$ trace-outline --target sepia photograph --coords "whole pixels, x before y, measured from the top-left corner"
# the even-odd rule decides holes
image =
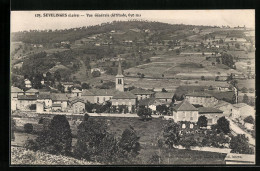
[[[10,166],[122,166],[191,165],[255,165],[255,117],[256,113],[255,104],[255,10],[250,9],[223,10],[81,10],[11,11],[10,20],[10,160]]]

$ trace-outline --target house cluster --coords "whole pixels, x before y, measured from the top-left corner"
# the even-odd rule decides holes
[[[123,105],[127,107],[130,113],[134,112],[133,109],[141,105],[149,108],[155,112],[158,105],[166,105],[167,107],[171,107],[172,116],[175,121],[188,121],[196,123],[198,120],[199,116],[206,116],[208,120],[208,125],[216,124],[217,120],[222,116],[226,116],[234,118],[243,118],[249,115],[254,116],[254,108],[244,103],[234,104],[235,105],[216,99],[213,95],[202,92],[187,93],[183,101],[179,101],[173,102],[174,93],[170,92],[156,92],[139,88],[136,88],[130,91],[125,91],[124,81],[124,77],[121,66],[121,62],[119,61],[118,68],[118,72],[115,78],[116,84],[116,89],[85,89],[81,90],[77,89],[73,89],[70,93],[61,93],[39,92],[39,90],[34,89],[30,89],[24,92],[24,91],[16,87],[11,87],[12,110],[29,110],[30,106],[35,105],[35,109],[38,113],[51,111],[55,111],[75,113],[85,113],[85,104],[88,103],[104,104],[108,101],[110,101],[112,105],[118,108]],[[71,86],[74,85],[64,83],[65,91]]]

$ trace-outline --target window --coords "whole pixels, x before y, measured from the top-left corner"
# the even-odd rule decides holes
[[[120,79],[118,79],[118,84],[122,84],[122,80]]]
[[[106,101],[104,96],[103,99],[104,103]]]
[[[190,124],[190,128],[193,129],[194,125],[192,124]]]
[[[99,103],[99,97],[97,97],[97,103]]]

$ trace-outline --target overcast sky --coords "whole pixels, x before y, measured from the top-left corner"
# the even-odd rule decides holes
[[[254,28],[255,26],[255,10],[158,10],[134,10],[114,11],[108,10],[106,11],[11,11],[11,32],[30,30],[59,29],[65,29],[93,25],[100,24],[106,22],[110,22],[116,20],[124,20],[139,19],[153,21],[163,22],[173,24],[181,24],[221,26],[222,25],[228,25],[232,27],[237,26],[244,26]],[[125,13],[126,15],[131,14],[141,14],[141,17],[94,17],[87,17],[86,14],[97,14],[121,14]],[[67,14],[67,17],[35,17],[35,14],[39,14],[44,15],[44,13],[61,14]],[[84,16],[76,17],[68,17],[68,14],[78,14]]]

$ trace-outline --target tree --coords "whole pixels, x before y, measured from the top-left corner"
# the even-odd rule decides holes
[[[31,123],[28,123],[24,124],[24,131],[27,133],[32,133],[33,131],[33,125]]]
[[[249,100],[248,96],[245,94],[244,94],[242,102],[248,104]]]
[[[119,149],[119,158],[121,158],[124,160],[122,161],[131,162],[132,159],[136,158],[136,157],[141,149],[141,147],[139,141],[140,137],[137,136],[136,132],[132,126],[130,124],[129,127],[124,130],[122,134],[121,138],[118,143]]]
[[[226,134],[230,132],[230,125],[229,121],[225,118],[225,116],[222,117],[217,120],[217,130],[220,132],[222,132]]]
[[[48,152],[54,154],[66,154],[66,155],[70,154],[71,148],[72,139],[72,135],[69,123],[65,115],[55,115],[51,121],[49,125],[49,129],[44,131],[37,137],[36,142],[38,143],[39,147],[42,151]]]
[[[54,77],[57,81],[61,81],[61,76],[59,71],[55,71],[54,73]]]
[[[203,115],[198,118],[198,123],[197,123],[199,127],[207,127],[207,122],[208,122],[206,117]]]
[[[63,93],[65,92],[65,88],[60,82],[57,87],[58,90]]]
[[[137,112],[137,115],[144,121],[145,121],[151,118],[152,112],[153,111],[149,108],[144,107],[146,106],[139,106],[139,108]]]
[[[238,43],[236,43],[235,46],[237,49],[240,49],[240,44]]]
[[[177,145],[180,139],[179,131],[180,129],[179,125],[172,120],[169,120],[167,124],[164,125],[163,130],[163,135],[165,143],[165,144],[169,146],[169,148],[173,148],[173,145]]]
[[[92,74],[93,77],[100,77],[101,73],[98,71],[93,71]]]
[[[205,77],[203,76],[201,76],[201,80],[205,80]]]
[[[249,124],[254,124],[255,122],[254,118],[251,116],[247,116],[244,120],[244,122],[251,123]]]
[[[82,83],[81,87],[83,88],[81,89],[89,89],[90,88],[89,84],[85,83]]]
[[[219,76],[216,76],[215,81],[219,81]]]
[[[231,139],[230,143],[231,153],[248,154],[253,154],[254,152],[255,151],[251,148],[250,147],[248,142],[248,138],[243,134],[238,134],[237,136],[233,136]]]
[[[159,164],[163,161],[161,161],[161,156],[157,155],[159,154],[155,154],[151,156],[148,161],[149,164]]]

